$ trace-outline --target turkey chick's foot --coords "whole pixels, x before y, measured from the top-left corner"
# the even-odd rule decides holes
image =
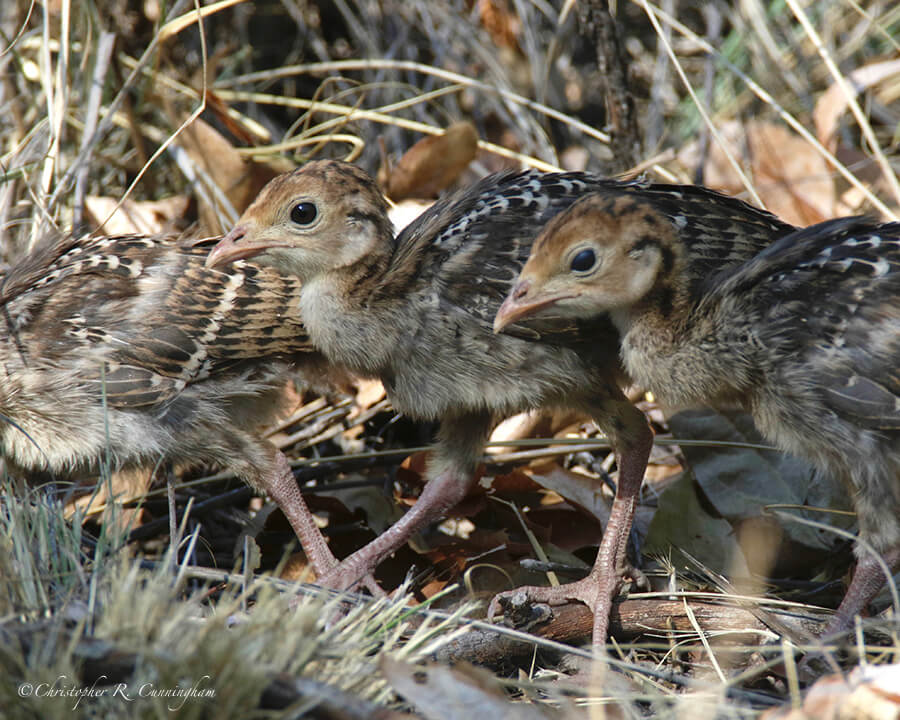
[[[650,587],[643,574],[627,562],[626,550],[645,469],[653,441],[653,435],[642,413],[623,398],[617,409],[622,422],[613,427],[608,421],[601,424],[616,449],[617,459],[620,470],[616,494],[612,505],[608,522],[593,568],[588,576],[578,581],[554,587],[528,586],[500,593],[492,599],[488,609],[488,619],[492,620],[498,612],[502,601],[508,601],[524,592],[532,602],[552,605],[562,605],[572,601],[580,601],[589,607],[593,614],[592,644],[596,647],[605,645],[609,626],[609,617],[613,601],[623,583],[623,577],[630,577],[642,590]],[[594,417],[614,417],[610,413],[598,414],[594,412]]]
[[[868,550],[859,549],[857,553],[861,554],[847,591],[834,616],[830,619],[822,633],[823,637],[843,633],[853,628],[855,616],[860,614],[885,585],[886,579],[881,565]],[[882,558],[892,574],[900,571],[900,547],[895,547],[883,553]]]

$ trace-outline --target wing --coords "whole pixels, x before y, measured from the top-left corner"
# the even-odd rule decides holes
[[[795,354],[808,367],[814,382],[823,388],[825,405],[864,428],[900,431],[900,258],[900,223],[878,224],[863,218],[841,218],[812,226],[786,236],[751,260],[730,277],[720,281],[717,293],[750,292],[771,343],[781,343],[783,352]]]
[[[846,217],[828,221],[783,234],[774,242],[746,260],[740,268],[729,268],[713,276],[707,284],[707,292],[721,294],[746,292],[761,282],[766,282],[777,276],[806,268],[824,267],[835,246],[840,246],[844,239],[860,233],[869,233],[878,225],[861,217]],[[849,250],[849,246],[837,252],[842,254]]]
[[[132,311],[134,322],[128,327],[118,326],[110,333],[122,347],[111,355],[112,364],[106,379],[110,401],[119,405],[132,407],[166,402],[189,386],[213,377],[242,372],[252,363],[295,357],[314,352],[299,316],[299,280],[282,275],[272,268],[264,268],[249,262],[238,261],[221,270],[208,269],[203,265],[210,246],[196,243],[191,249],[180,249],[154,270],[160,277],[152,289],[141,296]]]
[[[496,174],[485,178],[463,191],[439,201],[403,230],[397,238],[385,292],[405,294],[426,303],[437,297],[441,313],[448,315],[465,314],[469,320],[490,331],[494,315],[529,254],[532,242],[549,219],[567,207],[597,182],[593,177],[577,173],[555,174],[527,171]],[[569,339],[575,326],[567,320],[556,323],[518,324],[510,329],[510,334],[548,341]]]
[[[23,364],[62,368],[74,375],[77,382],[94,386],[112,407],[143,407],[166,404],[188,386],[214,376],[241,371],[246,361],[289,357],[311,351],[297,308],[299,281],[246,262],[236,263],[225,272],[207,269],[203,264],[209,248],[204,242],[188,247],[170,236],[121,236],[112,237],[69,239],[12,269],[4,287],[14,289],[4,306],[10,343],[23,357]]]

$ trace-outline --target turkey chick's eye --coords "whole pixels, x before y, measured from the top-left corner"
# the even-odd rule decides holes
[[[596,256],[593,250],[588,248],[580,251],[571,259],[570,269],[575,272],[586,272],[592,269],[596,263]]]
[[[299,202],[291,209],[290,218],[292,222],[298,225],[308,225],[316,219],[318,212],[315,204],[310,202]]]

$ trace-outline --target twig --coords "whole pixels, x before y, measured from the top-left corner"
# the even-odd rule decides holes
[[[669,72],[669,57],[662,42],[657,42],[656,53],[645,126],[645,146],[650,153],[657,149],[664,135],[664,93],[668,84]],[[674,13],[674,0],[662,0],[665,10],[670,13]],[[671,43],[671,28],[667,25],[662,29],[667,41]]]
[[[714,46],[718,44],[718,39],[721,33],[722,25],[722,16],[715,4],[708,4],[703,7],[704,16],[706,20],[707,28],[706,38],[709,43]],[[705,123],[702,127],[699,142],[700,148],[698,161],[694,174],[694,183],[699,184],[704,184],[704,171],[708,157],[710,145],[710,135],[709,128]],[[704,76],[704,97],[708,107],[713,107],[714,103],[715,75],[715,57],[708,53],[705,59]],[[665,31],[669,32],[668,25]]]
[[[605,82],[607,122],[610,129],[610,145],[614,158],[613,172],[623,172],[636,164],[641,157],[640,137],[637,124],[634,99],[628,88],[627,61],[619,41],[615,23],[606,6],[607,0],[590,0],[578,3],[579,19],[585,35],[595,48],[599,73]]]

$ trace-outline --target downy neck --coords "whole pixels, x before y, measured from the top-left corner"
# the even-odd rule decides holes
[[[300,299],[301,314],[311,341],[329,360],[363,376],[380,377],[389,365],[391,353],[397,342],[397,324],[392,321],[392,304],[383,302],[375,304],[370,301],[373,291],[388,270],[388,257],[371,254],[350,265],[320,273],[303,284]]]
[[[677,289],[671,285],[659,283],[642,301],[629,307],[612,311],[611,316],[621,335],[621,356],[627,372],[638,385],[653,392],[663,404],[673,409],[701,405],[716,405],[731,406],[752,387],[753,373],[750,355],[736,335],[721,302],[692,298],[686,289]]]

